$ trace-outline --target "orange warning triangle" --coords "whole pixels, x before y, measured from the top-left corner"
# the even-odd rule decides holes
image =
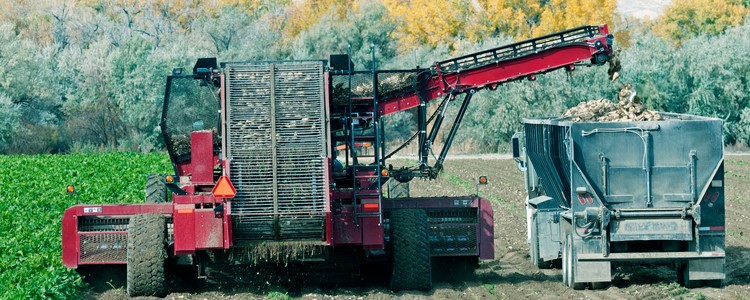
[[[219,198],[232,198],[236,195],[236,191],[232,184],[227,176],[221,176],[218,181],[218,182],[214,187],[212,191],[213,196]]]

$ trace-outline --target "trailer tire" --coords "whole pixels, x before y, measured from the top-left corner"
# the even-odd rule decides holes
[[[591,285],[592,290],[604,290],[608,288],[610,284],[610,282],[592,282]]]
[[[412,290],[429,291],[432,287],[431,262],[429,238],[428,234],[429,230],[428,217],[426,212],[421,209],[402,209],[392,211],[390,216],[391,236],[391,241],[393,257],[393,270],[390,285],[391,289],[395,291],[406,290]]]
[[[159,174],[149,174],[147,177],[145,189],[145,203],[163,203],[167,202],[167,190],[166,186],[165,175]]]
[[[564,251],[563,256],[565,261],[563,263],[563,279],[566,285],[576,290],[584,290],[587,284],[582,282],[575,282],[575,264],[573,248],[573,240],[571,235],[568,235],[566,239]]]
[[[723,286],[723,280],[719,279],[714,279],[716,280],[706,280],[706,286],[714,288],[722,288]]]
[[[561,264],[562,282],[565,286],[569,286],[568,280],[567,276],[569,267],[568,264],[567,255],[567,241],[566,239],[563,243],[562,252]]]
[[[132,297],[137,296],[163,296],[165,289],[166,282],[165,277],[165,261],[167,254],[165,249],[166,229],[166,221],[164,215],[152,214],[142,214],[131,217],[128,227],[126,282],[128,295]]]

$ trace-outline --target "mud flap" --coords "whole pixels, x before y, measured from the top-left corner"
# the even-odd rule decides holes
[[[611,282],[612,275],[611,274],[611,262],[585,262],[577,261],[574,269],[576,273],[575,278],[576,282]]]
[[[687,271],[689,272],[688,277],[690,281],[697,280],[721,280],[725,279],[725,274],[724,270],[725,258],[714,258],[712,259],[697,259],[688,261],[687,265],[688,267]]]

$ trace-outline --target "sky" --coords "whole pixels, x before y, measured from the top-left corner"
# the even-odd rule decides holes
[[[671,3],[671,0],[618,0],[617,11],[625,16],[630,16],[638,18],[645,18],[654,19],[663,12],[664,8]]]

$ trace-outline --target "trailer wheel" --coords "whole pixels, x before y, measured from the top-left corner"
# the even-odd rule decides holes
[[[701,286],[703,282],[702,280],[689,280],[689,270],[687,265],[688,263],[686,262],[678,267],[677,270],[677,275],[678,283],[683,285],[684,287],[689,288],[697,288]]]
[[[393,211],[392,210],[390,218],[392,251],[393,255],[393,271],[390,286],[393,291],[408,290],[415,290],[428,291],[432,287],[431,264],[430,247],[428,234],[429,228],[428,217],[425,211],[420,209],[402,209]]]
[[[591,285],[592,290],[603,290],[608,288],[610,284],[610,282],[592,282]]]
[[[563,279],[566,285],[576,290],[582,290],[586,288],[586,283],[579,282],[575,282],[575,264],[573,250],[573,240],[571,235],[568,235],[566,239],[566,246],[563,255],[565,260],[563,264]]]
[[[143,214],[131,217],[128,227],[127,260],[126,275],[127,292],[129,296],[159,296],[163,295],[165,288],[165,268],[164,263],[167,255],[164,244],[166,237],[166,224],[164,216],[156,214]]]
[[[147,177],[145,189],[145,203],[162,203],[166,202],[167,198],[167,190],[165,180],[165,175],[159,174],[149,174]]]
[[[723,287],[723,280],[719,279],[714,279],[716,280],[706,280],[706,284],[708,287],[719,288]]]

